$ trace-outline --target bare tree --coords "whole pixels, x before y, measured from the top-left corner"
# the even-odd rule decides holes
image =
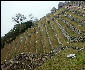
[[[19,13],[18,14],[17,13],[15,17],[12,17],[13,21],[15,21],[15,22],[20,24],[27,18],[25,16]]]

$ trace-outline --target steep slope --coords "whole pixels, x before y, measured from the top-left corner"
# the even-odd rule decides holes
[[[37,25],[27,29],[24,33],[18,36],[14,41],[9,44],[5,45],[5,46],[1,51],[1,61],[3,65],[4,61],[8,61],[17,55],[21,53],[29,53],[29,52],[33,54],[34,54],[34,53],[39,55],[40,54],[49,54],[50,56],[50,52],[53,53],[57,52],[56,51],[60,52],[58,56],[57,54],[53,59],[48,58],[49,61],[40,68],[40,70],[57,70],[57,69],[60,70],[64,70],[62,69],[64,64],[64,63],[67,64],[70,62],[71,65],[72,65],[71,62],[73,63],[74,60],[74,63],[75,61],[74,66],[73,64],[74,68],[77,64],[77,66],[76,70],[77,69],[79,68],[78,66],[80,66],[81,69],[85,69],[83,67],[84,64],[85,66],[85,63],[81,62],[83,61],[85,62],[84,60],[85,46],[85,17],[83,17],[79,15],[77,15],[71,12],[68,12],[72,9],[68,10],[63,8],[58,10],[57,11],[57,12],[49,14],[49,15],[44,17],[36,23]],[[68,59],[67,60],[66,55],[69,54],[71,53],[75,53],[78,57],[76,57],[76,58],[72,60],[73,59]],[[66,48],[64,51],[57,49],[59,50],[55,50],[59,47],[71,47],[75,49],[70,49],[66,50]],[[70,70],[72,66],[71,66],[67,65],[66,64],[66,68],[67,70],[70,66]],[[51,61],[53,64],[52,69],[51,66]],[[56,65],[57,64],[55,62],[60,63]],[[79,61],[76,59],[77,58],[79,59]],[[62,60],[64,60],[65,58],[65,62]],[[80,48],[79,49],[79,50],[76,49]],[[61,63],[62,61],[64,62],[62,63]],[[76,63],[77,61],[77,63],[76,65],[75,62]],[[80,63],[79,65],[78,64],[78,63]],[[78,19],[78,23],[77,21]],[[47,57],[49,57],[48,55]],[[47,65],[47,69],[46,67]],[[61,69],[60,67],[61,65]],[[73,69],[75,70],[75,68]],[[80,18],[81,17],[83,18]],[[55,58],[55,61],[54,60]],[[44,68],[45,66],[45,69]],[[56,66],[56,69],[55,68]]]
[[[37,69],[38,70],[85,70],[85,51],[83,50],[84,51],[80,51],[72,49],[65,49],[56,54],[56,56],[49,60],[47,61],[49,62],[44,63],[42,66]],[[76,56],[75,58],[67,58],[67,55],[71,53],[74,54],[75,52]]]

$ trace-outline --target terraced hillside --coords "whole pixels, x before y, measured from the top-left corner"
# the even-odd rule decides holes
[[[35,24],[37,25],[32,27],[30,28],[29,28],[22,34],[17,37],[14,41],[9,44],[6,44],[2,50],[1,51],[1,63],[3,64],[4,62],[8,62],[9,60],[13,58],[17,55],[21,53],[31,53],[40,55],[41,54],[49,54],[50,56],[50,52],[51,53],[55,54],[54,58],[48,59],[49,60],[45,62],[45,64],[38,68],[36,69],[43,70],[85,70],[85,16],[81,16],[71,11],[75,11],[72,9],[68,10],[64,8],[63,8],[58,10],[54,13],[52,13],[44,17]],[[72,59],[70,59],[66,58],[66,55],[71,53],[75,53],[76,54],[76,58]],[[33,70],[35,69],[31,69],[27,68],[27,70]],[[82,13],[81,11],[79,12],[85,15],[85,13]],[[22,66],[20,70],[23,69]],[[60,50],[59,48],[60,46]]]

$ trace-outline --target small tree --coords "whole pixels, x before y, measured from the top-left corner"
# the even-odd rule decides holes
[[[25,16],[19,13],[18,14],[17,13],[15,17],[12,17],[13,21],[15,21],[15,22],[20,24],[27,18]]]

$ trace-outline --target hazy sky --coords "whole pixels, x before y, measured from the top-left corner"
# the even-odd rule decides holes
[[[9,30],[12,29],[15,23],[13,22],[12,21],[12,17],[16,15],[16,13],[20,13],[26,16],[26,17],[30,16],[28,15],[32,13],[34,17],[37,17],[38,19],[44,16],[48,13],[50,13],[51,8],[54,7],[58,8],[58,5],[59,1],[1,1],[1,36],[3,36],[7,33],[8,33]]]

